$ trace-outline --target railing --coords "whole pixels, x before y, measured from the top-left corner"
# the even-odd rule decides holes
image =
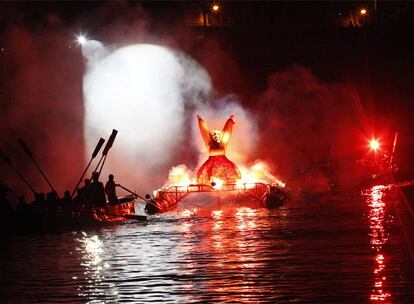
[[[165,189],[158,190],[155,194],[155,200],[153,204],[159,209],[159,212],[164,212],[172,209],[176,207],[180,201],[184,199],[192,193],[231,192],[239,192],[244,193],[261,202],[263,202],[270,189],[270,185],[260,182],[254,183],[232,184],[223,184],[217,189],[211,185],[199,184],[194,184],[186,186],[171,186]]]

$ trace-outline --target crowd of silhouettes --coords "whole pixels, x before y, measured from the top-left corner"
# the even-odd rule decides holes
[[[34,200],[30,203],[27,202],[25,196],[17,196],[5,183],[0,183],[0,215],[1,231],[6,233],[15,231],[20,232],[30,231],[35,232],[55,227],[60,227],[66,223],[69,224],[76,220],[81,219],[81,214],[90,212],[94,207],[104,207],[110,204],[116,204],[119,202],[116,194],[116,185],[114,177],[111,173],[105,186],[99,180],[99,173],[95,171],[92,175],[92,181],[88,178],[84,180],[84,185],[76,190],[76,195],[72,197],[70,191],[66,190],[61,198],[58,195],[54,190],[48,193],[34,193]],[[14,208],[10,196],[14,196],[18,202]]]

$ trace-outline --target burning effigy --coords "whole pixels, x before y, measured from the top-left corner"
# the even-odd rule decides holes
[[[230,140],[233,126],[235,124],[233,114],[228,118],[224,126],[222,131],[217,129],[210,131],[206,123],[201,116],[198,115],[198,124],[200,132],[209,154],[209,158],[202,164],[197,173],[197,182],[201,184],[210,184],[217,179],[226,183],[234,183],[241,178],[240,172],[236,165],[226,157],[225,152],[227,146]]]
[[[154,192],[154,199],[147,199],[145,210],[148,214],[162,213],[173,209],[183,200],[191,194],[196,193],[217,193],[242,197],[243,200],[247,197],[259,203],[259,206],[268,208],[277,207],[283,204],[287,197],[286,193],[283,189],[286,185],[271,174],[266,164],[261,161],[256,161],[249,169],[245,166],[238,166],[226,157],[226,149],[229,143],[231,136],[233,127],[235,123],[233,114],[228,118],[222,130],[210,130],[207,124],[201,116],[197,115],[198,124],[199,130],[205,146],[207,148],[209,157],[198,169],[195,178],[193,173],[183,164],[171,168],[169,175],[169,183],[165,186]]]

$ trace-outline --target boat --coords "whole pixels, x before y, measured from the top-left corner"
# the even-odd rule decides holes
[[[140,215],[135,214],[135,210],[136,196],[132,195],[129,195],[118,198],[118,203],[114,204],[107,203],[105,207],[82,208],[76,212],[72,212],[72,220],[75,222],[86,223],[88,222],[92,224],[95,223],[108,223],[121,222],[129,219],[142,220],[146,220],[146,216]]]
[[[218,187],[214,182],[210,185],[206,184],[191,184],[187,186],[171,186],[155,191],[153,199],[148,199],[145,208],[145,212],[150,215],[162,213],[170,211],[174,209],[189,196],[199,193],[204,193],[212,195],[215,195],[218,201],[225,197],[229,198],[231,195],[231,201],[236,202],[246,201],[246,199],[256,202],[259,207],[270,209],[280,207],[289,198],[286,192],[281,186],[274,184],[270,184],[262,182],[251,182],[253,183],[233,184],[223,184]]]
[[[45,233],[61,231],[67,231],[76,230],[93,227],[98,227],[110,224],[123,222],[130,220],[147,221],[146,215],[136,215],[135,210],[136,197],[132,195],[120,197],[117,204],[107,204],[103,207],[82,207],[74,209],[59,208],[54,210],[48,209],[28,209],[24,212],[16,215],[14,224],[9,228],[11,232],[15,231],[20,234]]]

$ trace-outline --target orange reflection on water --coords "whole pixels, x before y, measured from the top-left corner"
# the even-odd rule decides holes
[[[384,208],[385,204],[383,200],[384,193],[387,187],[382,185],[372,187],[368,193],[368,200],[369,212],[370,234],[369,232],[371,248],[376,252],[374,257],[375,263],[373,271],[374,277],[373,288],[370,295],[370,299],[372,303],[391,303],[391,293],[387,290],[385,282],[386,280],[386,275],[384,274],[386,267],[386,258],[383,252],[383,246],[388,240],[384,226],[386,215]]]
[[[264,259],[264,252],[269,251],[267,242],[263,239],[261,230],[256,227],[267,227],[271,226],[267,210],[227,205],[215,210],[211,210],[206,213],[197,212],[188,218],[183,218],[181,223],[188,222],[193,223],[191,229],[185,230],[181,237],[180,255],[186,262],[182,264],[180,272],[189,276],[201,275],[205,277],[212,276],[206,281],[191,280],[184,288],[189,291],[185,299],[189,302],[200,299],[191,292],[196,289],[214,294],[217,302],[232,302],[236,303],[247,302],[256,303],[254,299],[258,293],[277,294],[281,292],[277,287],[269,287],[269,284],[261,284],[262,280],[261,269],[265,269],[270,260]],[[200,263],[200,258],[209,261]]]
[[[241,231],[248,229],[254,229],[256,226],[255,222],[257,210],[245,207],[241,207],[236,210],[236,218],[238,222],[237,228]]]

